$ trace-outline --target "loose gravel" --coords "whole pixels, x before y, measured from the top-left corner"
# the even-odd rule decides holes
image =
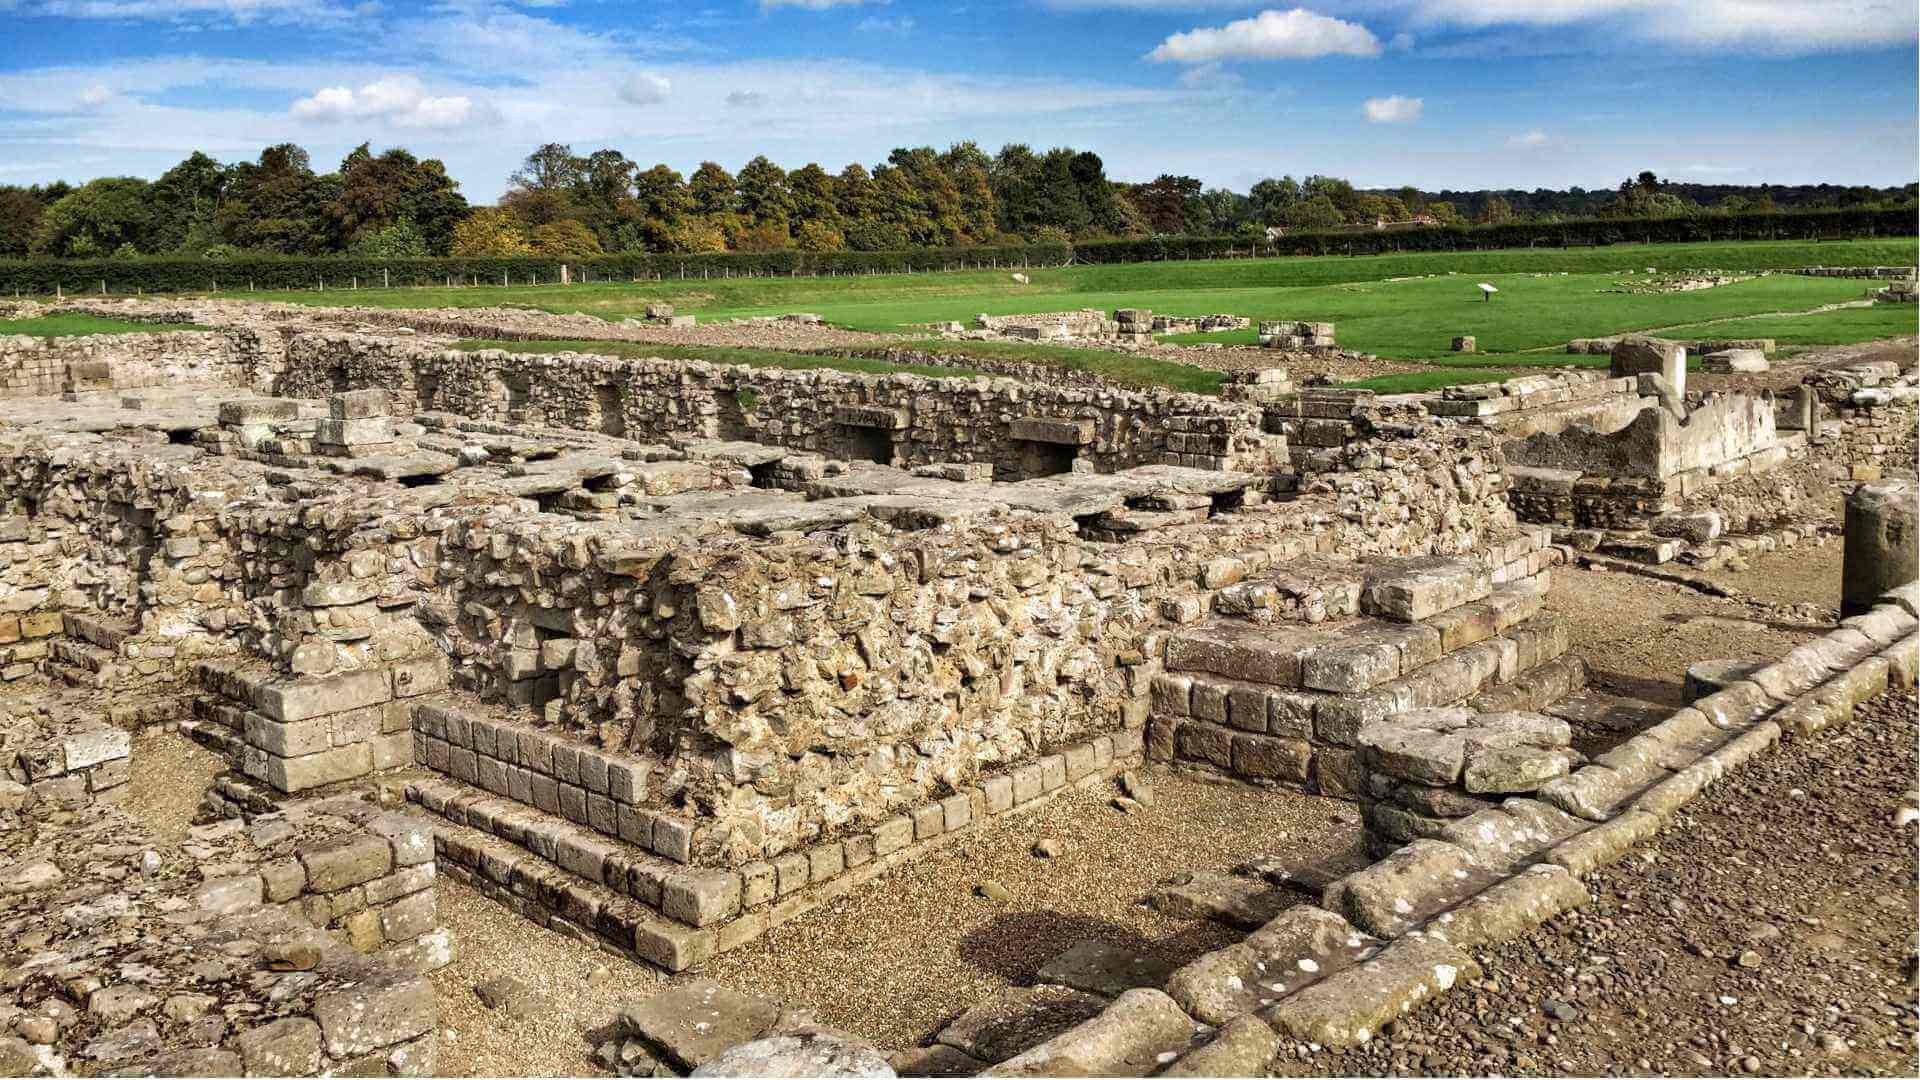
[[[1895,817],[1914,802],[1916,697],[1908,690],[1868,702],[1846,728],[1787,743],[1749,763],[1677,814],[1660,836],[1588,881],[1593,903],[1480,956],[1486,975],[1386,1028],[1371,1045],[1338,1054],[1289,1046],[1284,1075],[1915,1075],[1915,827]]]

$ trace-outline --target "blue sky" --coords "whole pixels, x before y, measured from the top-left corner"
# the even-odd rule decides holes
[[[300,142],[325,169],[363,140],[443,159],[474,201],[494,199],[519,158],[541,141],[616,148],[645,164],[663,160],[686,172],[708,158],[734,169],[762,151],[784,165],[874,163],[894,147],[973,139],[991,151],[1010,141],[1093,149],[1125,180],[1176,171],[1240,190],[1266,175],[1328,173],[1371,187],[1610,186],[1645,167],[1671,178],[1734,183],[1907,183],[1916,178],[1916,12],[1913,0],[1324,0],[1303,5],[1218,0],[466,0],[0,0],[0,184],[159,173],[195,148],[232,161],[277,141]]]

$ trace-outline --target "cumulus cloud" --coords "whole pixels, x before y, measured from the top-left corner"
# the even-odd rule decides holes
[[[430,97],[418,77],[406,75],[387,77],[365,84],[357,90],[344,86],[326,87],[294,103],[290,111],[295,118],[320,122],[336,122],[354,119],[383,119],[398,127],[415,128],[445,128],[459,126],[483,117],[486,112],[465,95]]]
[[[1173,34],[1147,55],[1151,61],[1200,64],[1229,60],[1308,59],[1332,55],[1374,57],[1381,53],[1380,41],[1365,26],[1298,8],[1287,11],[1267,10],[1251,18],[1237,20],[1220,27],[1204,27]]]
[[[1424,99],[1397,95],[1371,98],[1364,102],[1363,110],[1370,123],[1411,123],[1421,119],[1424,107]]]
[[[621,100],[634,105],[651,105],[666,101],[671,92],[671,81],[664,76],[651,72],[640,72],[635,74],[620,87],[618,94]]]

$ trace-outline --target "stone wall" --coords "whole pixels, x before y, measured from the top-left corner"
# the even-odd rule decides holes
[[[1261,431],[1257,411],[1200,395],[1022,384],[1011,381],[800,371],[569,354],[543,355],[419,350],[386,338],[308,334],[293,340],[278,393],[309,398],[352,389],[388,388],[402,411],[442,410],[480,419],[564,427],[646,441],[688,438],[743,440],[857,460],[912,466],[952,462],[988,462],[998,480],[1015,480],[1081,469],[1102,472],[1161,463],[1220,469],[1270,469],[1285,447]]]
[[[56,395],[68,391],[111,390],[196,383],[250,385],[267,365],[256,335],[246,331],[185,331],[175,332],[111,334],[60,337],[0,336],[0,397],[26,397]]]

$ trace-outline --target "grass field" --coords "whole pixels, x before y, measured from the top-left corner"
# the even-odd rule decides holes
[[[514,305],[555,312],[585,312],[615,319],[641,313],[648,302],[670,301],[683,311],[709,318],[806,310],[852,309],[844,325],[893,330],[906,324],[973,315],[1102,306],[1115,295],[1139,298],[1137,305],[1178,312],[1195,303],[1208,312],[1207,297],[1219,290],[1275,290],[1374,282],[1424,275],[1477,276],[1532,273],[1612,274],[1641,268],[1775,269],[1807,265],[1912,264],[1917,244],[1911,240],[1727,243],[1345,257],[1337,256],[1085,266],[1028,270],[1031,285],[1018,285],[1004,270],[830,278],[743,278],[557,286],[507,286],[222,293],[227,296],[332,306],[455,307]]]
[[[1560,350],[1569,339],[1650,330],[1675,336],[1774,337],[1787,347],[1848,343],[1914,332],[1914,307],[1894,305],[1820,310],[1865,299],[1869,281],[1780,274],[1711,289],[1671,294],[1639,294],[1614,290],[1648,268],[1754,270],[1810,265],[1913,264],[1916,240],[1730,243],[1137,264],[1031,269],[1027,286],[998,271],[831,278],[741,278],[640,283],[227,294],[312,304],[405,307],[513,306],[559,313],[585,313],[616,320],[641,313],[648,302],[665,301],[706,321],[798,311],[815,311],[831,324],[851,329],[910,334],[930,322],[1086,308],[1143,307],[1169,314],[1233,313],[1254,318],[1334,322],[1342,347],[1447,370],[1388,374],[1363,384],[1393,392],[1496,378],[1515,369],[1604,364],[1606,358],[1570,356]],[[1125,385],[1217,393],[1219,373],[1109,350],[1005,342],[938,342],[942,354],[1025,361],[1093,372]],[[794,354],[768,350],[646,347],[637,353],[600,344],[557,342],[504,346],[531,352],[573,348],[796,368],[830,367],[858,371],[916,371],[871,357]],[[1168,338],[1174,342],[1252,343],[1253,331]],[[1460,333],[1477,337],[1479,352],[1469,357],[1450,352],[1450,339]],[[1489,303],[1475,286],[1484,280],[1501,290]],[[921,374],[954,375],[956,368],[920,370]]]
[[[100,317],[82,313],[62,313],[49,316],[27,319],[0,320],[0,335],[26,335],[40,337],[60,337],[108,334],[146,333],[188,331],[203,331],[208,328],[186,324],[160,324],[132,322]]]

